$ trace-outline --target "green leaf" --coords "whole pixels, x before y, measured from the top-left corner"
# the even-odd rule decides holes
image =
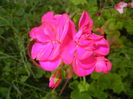
[[[71,2],[75,5],[79,5],[79,4],[83,5],[87,3],[87,1],[85,0],[71,0]]]
[[[87,91],[89,88],[89,84],[86,82],[83,81],[79,83],[78,86],[80,92]]]
[[[104,75],[106,76],[101,76],[99,80],[98,78],[98,81],[100,85],[98,86],[101,86],[102,89],[107,89],[108,88],[113,89],[114,92],[119,93],[124,90],[124,88],[123,84],[121,80],[121,77],[117,74],[113,73],[115,74],[108,73],[110,74]]]
[[[80,96],[80,92],[77,90],[73,90],[71,93],[71,99],[80,99],[79,96]]]
[[[131,19],[127,20],[126,19],[124,26],[125,24],[125,27],[128,33],[133,35],[133,20]]]
[[[57,94],[56,92],[48,92],[45,97],[41,98],[44,99],[58,99]]]
[[[89,96],[88,92],[84,92],[80,93],[80,98],[78,99],[92,99],[90,95]]]
[[[73,82],[69,84],[69,87],[74,90],[75,89],[77,89],[77,85],[80,83],[76,80],[73,81]]]
[[[5,87],[1,87],[0,85],[0,93],[1,97],[6,97],[6,96],[8,92],[8,88]]]
[[[78,90],[74,90],[71,94],[71,99],[92,99],[88,92],[81,92],[81,94]]]
[[[101,75],[105,75],[103,73],[99,73],[95,72],[91,74],[91,78],[97,80]]]
[[[25,82],[28,78],[28,76],[21,76],[21,82]]]

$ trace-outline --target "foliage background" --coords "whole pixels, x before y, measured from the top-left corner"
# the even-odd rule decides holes
[[[97,3],[97,0],[0,0],[0,99],[126,99],[133,99],[133,9],[129,8],[125,8],[125,13],[121,15],[112,7],[115,3],[119,2],[121,0],[107,0],[111,2],[108,3],[104,1],[108,1],[106,0],[101,0],[101,4]],[[75,77],[69,81],[69,83],[63,92],[61,96],[58,95],[66,80],[65,78],[57,89],[53,90],[48,88],[48,84],[50,73],[35,67],[30,60],[27,55],[27,44],[29,40],[29,34],[30,29],[34,27],[39,25],[41,21],[40,20],[42,15],[48,11],[53,11],[56,13],[68,13],[76,23],[77,23],[81,14],[85,9],[94,21],[94,25],[93,30],[95,33],[97,27],[101,27],[104,29],[106,37],[109,42],[111,46],[111,51],[108,57],[111,61],[113,65],[111,72],[107,74],[99,73],[94,73],[86,77],[86,82],[81,78]],[[124,0],[122,1],[130,2],[130,0]]]

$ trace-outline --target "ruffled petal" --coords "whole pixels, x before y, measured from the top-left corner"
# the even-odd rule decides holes
[[[93,53],[92,51],[88,51],[85,49],[81,47],[77,47],[76,56],[79,60],[83,60],[91,56]]]
[[[41,26],[33,28],[34,29],[31,29],[30,33],[30,37],[35,40],[41,42],[43,42],[44,43],[49,41],[50,40],[47,34],[45,33],[48,33],[44,31],[45,29],[45,24],[42,24]]]
[[[107,64],[103,61],[99,61],[101,62],[97,62],[95,66],[95,71],[99,73],[101,72],[105,72],[107,68],[106,65]]]
[[[84,11],[81,16],[79,22],[79,28],[83,27],[89,23],[90,16],[89,15],[86,11]]]
[[[61,49],[62,51],[61,56],[62,58],[64,63],[67,64],[71,64],[74,56],[75,48],[75,43],[72,41],[68,42],[67,42],[63,44]]]
[[[53,60],[57,57],[59,56],[60,52],[60,44],[56,43],[52,43],[53,46],[52,51],[49,57],[48,56],[48,60]]]
[[[73,22],[71,20],[69,23],[69,28],[68,32],[61,45],[61,52],[62,50],[61,57],[62,57],[65,64],[71,64],[74,56],[75,48],[76,50],[76,45],[73,39],[74,39],[74,37],[76,33],[75,27]]]
[[[92,51],[94,48],[94,41],[89,39],[87,39],[82,36],[81,37],[79,40],[78,45],[83,48],[85,48],[87,50]]]
[[[111,69],[112,65],[110,61],[107,59],[103,57],[97,57],[97,61],[95,65],[95,71],[97,72],[101,72],[108,73]]]
[[[83,33],[89,33],[90,35],[92,28],[93,24],[93,20],[92,20],[89,15],[85,10],[82,14],[82,15],[79,21],[79,28],[83,30]]]
[[[104,73],[108,73],[111,69],[112,67],[112,63],[107,59],[105,59],[105,60],[107,67],[107,71],[104,71]]]
[[[51,18],[52,20],[54,16],[53,15],[54,13],[50,11],[48,12],[42,16],[41,22],[44,23],[51,20]]]
[[[109,52],[110,47],[109,46],[108,42],[103,38],[101,40],[95,41],[95,48],[94,53],[97,55],[107,55]]]
[[[92,56],[85,58],[87,59],[81,60],[77,60],[78,63],[80,67],[82,67],[83,69],[87,69],[86,70],[91,68],[94,67],[94,66],[96,62],[96,58],[95,57],[91,55]]]
[[[44,32],[45,36],[46,34],[49,39],[50,40],[54,40],[55,41],[56,40],[57,30],[56,26],[54,24],[50,23],[46,24],[45,23],[45,28],[44,26],[42,32]]]
[[[80,37],[81,37],[83,32],[81,31],[83,30],[79,30],[74,37],[74,39],[78,44]]]
[[[53,45],[49,43],[45,44],[39,43],[35,43],[32,48],[32,52],[31,55],[34,60],[36,58],[38,60],[47,60],[52,51],[53,46],[51,46]]]
[[[58,68],[61,63],[61,59],[59,58],[56,59],[51,61],[41,61],[39,62],[41,67],[43,67],[41,68],[47,71],[53,71],[57,68]]]
[[[81,76],[86,76],[90,74],[94,71],[94,67],[87,69],[82,68],[81,66],[82,65],[78,63],[75,57],[72,64],[72,66],[74,71],[76,75]]]
[[[69,24],[69,22],[70,20],[68,16],[69,15],[63,14],[61,18],[61,19],[58,20],[59,22],[57,29],[57,35],[56,33],[57,37],[57,40],[62,41],[63,41],[65,37],[68,32],[70,22]]]
[[[98,35],[97,35],[94,33],[91,34],[91,36],[90,34],[88,39],[95,40],[99,40],[103,38],[104,38],[104,36]]]
[[[31,54],[31,58],[34,59],[38,56],[37,55],[42,47],[42,44],[38,43],[35,43],[32,47]]]

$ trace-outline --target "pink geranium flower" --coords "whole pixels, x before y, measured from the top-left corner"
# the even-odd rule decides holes
[[[60,71],[56,71],[55,74],[54,72],[50,78],[49,83],[49,87],[54,88],[58,87],[58,86],[62,80]]]
[[[52,71],[56,69],[63,62],[66,64],[71,64],[73,70],[76,75],[81,76],[86,76],[90,74],[94,71],[98,72],[102,72],[106,73],[110,71],[111,67],[111,64],[104,56],[108,55],[110,49],[107,40],[105,40],[104,36],[97,35],[92,32],[93,21],[90,17],[88,13],[84,10],[78,24],[79,29],[77,33],[76,32],[75,26],[73,22],[72,22],[67,14],[57,15],[53,15],[53,12],[49,12],[43,15],[42,19],[42,23],[40,26],[33,28],[30,32],[30,37],[36,41],[32,47],[31,54],[32,59],[39,61],[41,68],[48,71]],[[50,79],[50,81],[49,86],[53,88],[57,87],[61,80],[61,78],[57,80],[56,77],[57,74],[56,71]],[[67,74],[69,80],[71,76]],[[73,74],[73,72],[70,73]]]
[[[32,48],[31,54],[32,58],[38,60],[40,64],[40,66],[44,69],[48,71],[52,71],[54,70],[61,64],[62,60],[62,56],[59,54],[64,53],[61,51],[65,51],[63,49],[64,43],[66,47],[69,42],[73,40],[73,36],[75,32],[74,30],[73,23],[70,19],[68,15],[67,14],[57,15],[53,15],[53,12],[47,12],[42,18],[42,24],[38,27],[33,28],[30,33],[30,37],[36,41]],[[68,43],[66,43],[67,41]],[[70,59],[69,61],[71,61]]]
[[[96,60],[96,56],[103,55],[107,55],[109,52],[109,45],[107,41],[105,40],[103,36],[100,36],[95,34],[91,32],[93,23],[92,19],[90,18],[88,13],[87,12],[83,12],[79,22],[79,30],[78,32],[75,36],[76,47],[75,48],[75,54],[72,65],[73,67],[74,72],[79,76],[86,76],[90,74],[94,71],[96,62],[97,62]]]
[[[127,3],[122,1],[120,2],[116,4],[115,4],[114,8],[121,14],[125,13],[124,12],[123,8],[124,9],[126,6],[127,8]]]

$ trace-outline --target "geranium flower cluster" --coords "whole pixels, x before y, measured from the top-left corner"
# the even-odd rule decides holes
[[[133,7],[133,0],[130,1],[132,2],[128,3],[124,2],[125,1],[118,2],[118,3],[114,5],[114,8],[121,14],[125,13],[124,12],[124,8],[128,7],[129,5],[132,9]]]
[[[107,41],[104,37],[105,36],[97,35],[92,32],[93,21],[85,10],[79,20],[78,28],[77,32],[74,23],[67,14],[60,14],[54,15],[53,12],[49,12],[45,14],[42,16],[41,25],[37,27],[34,27],[30,32],[30,36],[35,42],[33,46],[32,47],[31,54],[31,58],[34,59],[39,62],[41,68],[47,71],[53,71],[59,67],[62,63],[71,65],[72,70],[77,76],[81,76],[81,77],[89,75],[95,71],[96,72],[101,72],[108,73],[111,69],[111,62],[107,59],[105,57],[109,52],[110,47]],[[56,71],[52,76],[50,79],[50,83],[49,86],[53,88],[57,87],[59,83],[61,80],[60,73],[61,75],[60,71]]]

